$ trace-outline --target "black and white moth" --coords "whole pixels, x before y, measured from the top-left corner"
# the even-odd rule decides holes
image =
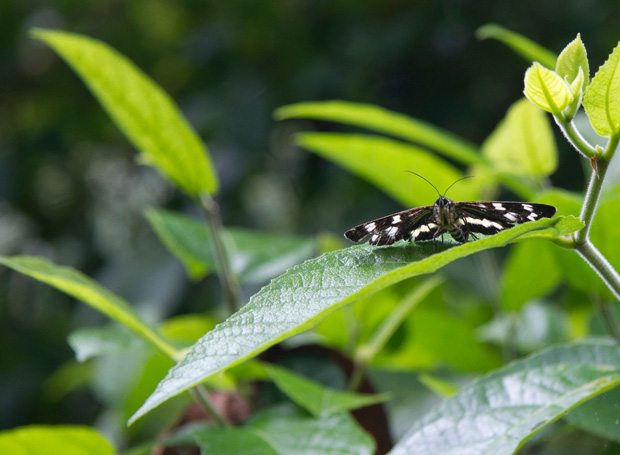
[[[413,208],[361,224],[347,231],[344,236],[353,242],[360,242],[370,235],[369,244],[374,245],[389,245],[400,240],[415,242],[434,239],[447,232],[456,242],[465,243],[471,235],[474,239],[476,234],[491,235],[519,224],[545,218],[551,218],[556,212],[556,207],[544,204],[500,201],[456,202],[446,198],[444,193],[431,205]]]

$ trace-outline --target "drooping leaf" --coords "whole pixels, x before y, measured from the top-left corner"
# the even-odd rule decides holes
[[[57,455],[112,455],[116,453],[112,446],[100,433],[89,427],[64,425],[51,426],[39,425],[33,425],[0,432],[0,453],[8,455],[27,455],[34,454]]]
[[[223,236],[233,271],[243,284],[261,284],[283,272],[288,268],[316,254],[317,244],[316,239],[305,237],[261,232],[238,228],[228,228],[223,230]],[[164,244],[184,265],[189,276],[194,279],[202,278],[215,269],[215,262],[206,225],[189,217],[169,211],[158,209],[149,209],[146,213],[147,219]]]
[[[552,348],[501,368],[463,388],[416,423],[391,451],[389,455],[461,455],[509,455],[514,453],[530,436],[564,415],[569,410],[583,402],[620,384],[620,347],[610,342],[591,340]]]
[[[525,100],[521,99],[511,106],[505,118],[487,139],[482,146],[483,153],[493,164],[493,168],[500,172],[539,178],[552,174],[557,167],[557,151],[553,133],[545,114]]]
[[[335,163],[370,182],[407,207],[432,204],[438,196],[436,192],[428,183],[404,171],[412,171],[427,177],[441,192],[464,175],[459,170],[443,160],[420,148],[397,141],[376,136],[332,133],[301,133],[296,136],[297,144]],[[459,183],[459,200],[476,200],[475,178]]]
[[[285,106],[276,110],[274,115],[277,120],[281,120],[293,118],[310,118],[320,120],[327,120],[364,128],[396,137],[435,151],[459,162],[466,164],[484,163],[483,159],[478,152],[477,146],[445,130],[417,119],[372,105],[354,103],[343,101],[328,101],[326,102],[306,102]]]
[[[430,256],[432,241],[419,245],[398,244],[393,246],[378,248],[367,245],[362,245],[328,253],[292,268],[255,294],[244,307],[206,335],[193,346],[185,359],[174,367],[136,414],[132,417],[131,422],[168,399],[201,382],[212,375],[244,361],[282,340],[306,330],[330,313],[350,302],[408,278],[418,275],[432,272],[459,258],[490,248],[503,246],[518,239],[533,238],[548,238],[573,232],[583,224],[573,217],[556,218],[524,224],[483,239],[453,247]]]
[[[535,62],[526,72],[524,82],[525,86],[524,91],[525,96],[534,104],[540,108],[555,115],[557,117],[561,117],[561,111],[569,105],[573,101],[574,97],[570,85],[559,75],[555,71],[550,70]]]
[[[564,48],[558,57],[555,69],[556,73],[570,83],[571,83],[577,79],[579,74],[579,69],[581,69],[583,73],[582,87],[587,87],[589,80],[589,66],[586,49],[581,39],[580,33],[576,38]]]
[[[620,44],[613,51],[605,63],[601,66],[588,87],[583,101],[583,105],[593,128],[600,136],[607,137],[616,134],[620,131],[620,73],[618,66],[620,62]]]
[[[266,368],[269,375],[281,391],[297,404],[307,410],[316,418],[325,418],[340,413],[383,402],[389,400],[389,395],[385,394],[375,395],[354,393],[342,390],[336,390],[328,388],[313,380],[304,377],[290,370],[270,364]]]
[[[167,356],[174,359],[177,352],[154,330],[138,317],[130,306],[122,299],[80,272],[69,267],[59,266],[41,258],[21,256],[13,257],[0,257],[0,263],[16,271],[48,284],[75,298],[84,302],[107,316],[111,319],[123,325],[154,346]]]
[[[537,61],[549,68],[554,68],[556,63],[556,54],[543,47],[526,37],[496,24],[488,24],[481,27],[476,30],[476,37],[479,39],[495,39],[502,42],[518,54],[528,61],[532,62]]]
[[[123,55],[101,42],[85,36],[64,32],[35,29],[32,35],[48,44],[64,59],[81,78],[125,135],[142,154],[143,161],[155,167],[181,189],[193,196],[217,191],[218,181],[205,146],[169,96],[152,80]]]

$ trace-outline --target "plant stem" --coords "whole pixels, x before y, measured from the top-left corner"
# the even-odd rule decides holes
[[[237,304],[239,292],[239,288],[237,280],[231,269],[229,260],[222,237],[222,227],[219,212],[219,207],[215,201],[206,194],[200,198],[200,206],[202,207],[208,222],[210,238],[217,269],[218,275],[230,314],[237,312]]]
[[[556,121],[564,135],[569,142],[578,152],[586,157],[591,158],[599,154],[594,146],[585,140],[581,134],[576,128],[573,121],[568,121],[556,118]]]
[[[607,260],[593,244],[588,239],[584,244],[576,245],[576,250],[580,255],[597,273],[612,292],[617,299],[620,300],[620,276]]]
[[[229,427],[228,423],[216,410],[211,403],[210,399],[206,390],[203,385],[198,385],[190,390],[191,394],[196,402],[200,403],[205,409],[216,421],[219,427],[222,428]]]

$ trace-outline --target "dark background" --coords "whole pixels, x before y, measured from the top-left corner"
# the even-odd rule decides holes
[[[45,46],[27,37],[31,27],[55,28],[84,34],[103,40],[130,58],[172,95],[209,147],[223,185],[217,197],[225,224],[298,234],[338,233],[367,218],[401,208],[369,185],[322,160],[290,145],[290,134],[302,129],[339,127],[322,123],[272,121],[273,109],[293,102],[335,99],[371,103],[431,122],[480,144],[523,91],[523,73],[529,64],[497,41],[477,41],[473,33],[480,26],[492,21],[529,37],[557,53],[580,32],[588,50],[592,75],[620,39],[620,8],[617,1],[371,1],[200,1],[146,0],[39,1],[3,0],[0,5],[0,254],[33,254],[78,268],[131,301],[151,320],[218,305],[216,279],[189,284],[180,265],[161,247],[142,215],[147,206],[161,206],[192,213],[192,203],[173,190],[154,170],[136,165],[134,151],[73,72]],[[102,319],[64,295],[24,277],[0,269],[0,429],[31,423],[91,423],[98,407],[87,391],[58,398],[48,379],[60,364],[73,358],[66,342],[67,332]],[[581,191],[584,174],[569,146],[559,141],[561,169],[552,178],[555,185]]]

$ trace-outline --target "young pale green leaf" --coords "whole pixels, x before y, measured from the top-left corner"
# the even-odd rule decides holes
[[[553,252],[554,246],[547,242],[539,241],[518,243],[510,252],[503,274],[501,296],[502,294],[502,306],[508,311],[518,311],[527,302],[532,299],[544,296],[560,283],[561,277],[560,264],[556,263],[556,258]]]
[[[616,134],[620,131],[620,72],[618,68],[620,61],[620,44],[614,50],[605,63],[601,66],[588,87],[583,101],[583,105],[593,128],[600,136],[607,137]]]
[[[238,228],[229,228],[224,230],[225,246],[228,252],[233,271],[243,284],[261,284],[283,272],[288,268],[316,254],[317,244],[315,239],[297,236],[265,233]],[[206,224],[183,215],[161,209],[149,209],[146,213],[147,219],[164,244],[184,265],[189,276],[194,279],[201,279],[216,268]]]
[[[545,114],[526,100],[522,98],[511,106],[506,116],[483,144],[482,151],[492,164],[493,168],[500,172],[539,178],[552,174],[557,167],[557,150],[552,130]]]
[[[304,377],[290,370],[270,364],[266,369],[271,378],[281,391],[297,404],[307,410],[316,418],[325,418],[340,413],[387,401],[391,397],[387,394],[374,395],[354,393],[346,391],[330,389],[313,380]]]
[[[297,144],[335,163],[368,181],[407,207],[432,204],[438,196],[436,192],[428,183],[404,171],[412,171],[431,179],[436,187],[442,191],[463,176],[461,172],[444,160],[420,148],[397,141],[377,136],[333,133],[302,133],[297,135]],[[460,200],[476,200],[477,195],[475,178],[459,183]]]
[[[560,76],[554,71],[546,68],[536,62],[525,73],[524,83],[525,87],[524,92],[525,96],[534,104],[540,108],[555,115],[557,117],[561,117],[561,111],[569,105],[574,99],[570,85]]]
[[[184,360],[175,366],[129,422],[134,421],[163,402],[197,384],[214,374],[238,364],[277,343],[317,324],[319,320],[348,303],[414,276],[433,272],[455,260],[489,248],[500,247],[523,238],[551,238],[573,232],[581,227],[582,223],[572,217],[558,217],[524,224],[488,237],[453,247],[437,245],[444,251],[431,255],[433,248],[432,241],[417,245],[403,244],[379,248],[368,245],[361,245],[328,253],[292,268],[263,288],[240,310],[203,337],[192,347]]]
[[[124,134],[142,154],[143,161],[154,166],[180,188],[191,195],[217,192],[218,181],[205,146],[169,96],[152,80],[125,57],[102,42],[80,35],[63,32],[35,29],[31,35],[45,42],[63,58],[82,79]]]
[[[484,163],[484,159],[479,155],[477,146],[447,131],[417,119],[372,105],[354,103],[342,101],[329,101],[325,102],[308,102],[285,106],[276,110],[274,115],[277,120],[281,120],[293,118],[308,118],[333,121],[364,128],[393,136],[428,148],[464,164],[476,164]]]
[[[481,27],[476,30],[476,37],[479,39],[495,39],[505,44],[518,54],[528,61],[532,62],[537,61],[541,63],[548,68],[554,68],[556,63],[556,55],[552,52],[524,36],[496,24],[488,24]]]
[[[555,70],[558,75],[563,78],[569,83],[571,83],[577,79],[579,75],[579,71],[581,68],[583,75],[582,84],[579,88],[581,89],[587,86],[589,79],[589,65],[586,50],[579,33],[576,38],[564,48],[558,57]]]
[[[0,257],[0,263],[16,271],[48,284],[73,297],[84,302],[107,316],[111,319],[120,323],[153,345],[168,357],[174,359],[177,351],[162,339],[160,335],[137,316],[130,306],[122,299],[80,272],[69,267],[58,266],[44,259],[24,256],[16,256],[14,257]]]
[[[60,425],[56,426],[32,425],[11,430],[0,432],[0,453],[8,455],[25,455],[34,454],[57,455],[112,455],[116,453],[111,444],[100,434],[92,428],[81,426]]]
[[[391,451],[389,455],[466,455],[511,455],[533,434],[563,416],[572,408],[620,384],[620,348],[615,343],[600,341],[585,341],[578,343],[555,347],[543,352],[512,363],[475,381],[444,402],[415,424]]]

